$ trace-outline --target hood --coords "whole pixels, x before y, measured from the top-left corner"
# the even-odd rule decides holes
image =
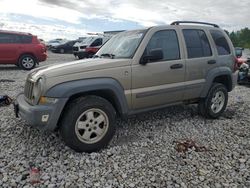
[[[41,68],[34,69],[29,75],[29,77],[30,77],[35,81],[39,78],[45,76],[46,78],[62,76],[72,74],[85,72],[105,69],[112,68],[116,67],[127,66],[131,63],[129,59],[119,59],[99,58],[94,58],[96,59],[92,59],[80,60],[66,63],[54,65],[41,67]]]

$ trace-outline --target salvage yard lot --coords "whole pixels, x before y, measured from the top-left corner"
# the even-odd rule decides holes
[[[229,101],[227,109],[223,115],[218,120],[207,120],[199,116],[195,105],[170,107],[166,109],[135,116],[126,121],[118,120],[116,136],[106,150],[96,153],[88,154],[75,152],[64,145],[57,133],[44,133],[28,126],[20,119],[15,118],[12,106],[0,107],[0,187],[21,187],[25,186],[32,187],[29,177],[30,166],[40,167],[41,181],[36,186],[43,187],[150,187],[250,187],[250,99],[250,88],[243,86],[237,86],[229,95]],[[25,78],[27,71],[21,70],[14,66],[0,65],[0,95],[6,94],[14,98],[18,93],[23,92]],[[57,63],[62,63],[76,60],[71,54],[50,54],[48,60],[40,65],[41,66]],[[194,148],[184,152],[178,152],[177,143],[190,139],[197,145],[206,149],[199,151]]]

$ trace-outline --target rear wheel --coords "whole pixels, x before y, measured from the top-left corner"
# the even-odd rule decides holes
[[[227,105],[228,99],[228,93],[226,88],[225,85],[218,83],[214,83],[210,89],[206,98],[200,100],[199,104],[198,105],[198,110],[201,115],[208,118],[212,118],[214,119],[219,117],[224,111]]]
[[[106,100],[100,97],[96,96],[88,96],[76,99],[67,106],[62,118],[60,127],[60,131],[63,139],[68,146],[78,152],[92,152],[97,151],[103,148],[108,145],[113,136],[115,132],[115,111],[112,105]]]
[[[60,53],[62,54],[66,52],[65,51],[64,49],[60,49]]]
[[[36,65],[36,60],[33,56],[29,55],[22,55],[19,60],[19,65],[22,69],[26,70],[30,70],[33,69]]]

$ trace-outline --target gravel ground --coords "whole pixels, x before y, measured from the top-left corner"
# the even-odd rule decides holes
[[[12,106],[0,107],[0,187],[102,187],[217,187],[250,187],[250,134],[249,127],[250,117],[249,101],[250,89],[244,86],[237,86],[235,90],[230,93],[229,103],[226,112],[217,120],[206,120],[197,115],[196,105],[170,107],[166,109],[135,116],[126,121],[118,121],[118,129],[114,138],[108,148],[100,152],[91,154],[77,153],[66,147],[57,133],[44,133],[28,126],[20,119],[15,119]],[[6,94],[12,97],[23,91],[24,80],[27,73],[13,66],[0,66],[0,79],[10,79],[16,82],[0,82],[0,94]],[[197,151],[194,147],[186,152],[176,152],[177,143],[187,139],[194,141],[197,145],[205,147],[204,151]],[[49,59],[39,66],[55,63],[61,63],[74,60],[73,55],[49,54]],[[40,183],[32,185],[30,181],[30,166],[40,167]]]

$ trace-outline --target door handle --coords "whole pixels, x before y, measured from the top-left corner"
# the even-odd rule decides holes
[[[206,63],[211,64],[215,64],[216,62],[216,60],[210,60]]]
[[[169,67],[172,69],[178,69],[183,67],[183,64],[174,64]]]

